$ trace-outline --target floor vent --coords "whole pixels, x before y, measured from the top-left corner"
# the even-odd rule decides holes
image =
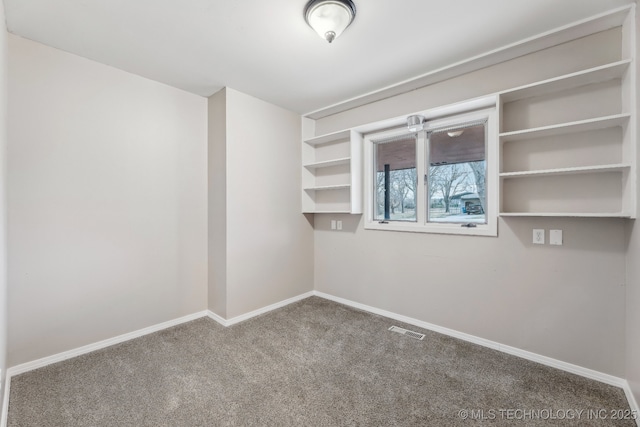
[[[391,326],[388,331],[391,331],[396,332],[401,334],[415,339],[422,340],[425,338],[425,335],[423,334],[408,330],[395,326]]]

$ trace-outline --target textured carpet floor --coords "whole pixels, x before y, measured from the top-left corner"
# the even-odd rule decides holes
[[[500,425],[544,426],[559,425],[636,425],[632,420],[613,421],[611,410],[629,410],[623,390],[472,344],[410,326],[405,327],[427,334],[423,342],[388,331],[389,326],[402,323],[313,297],[228,328],[204,318],[14,377],[11,382],[8,426],[27,426],[439,426]]]

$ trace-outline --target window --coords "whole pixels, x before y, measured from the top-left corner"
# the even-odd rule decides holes
[[[374,219],[379,220],[416,221],[417,179],[416,145],[417,141],[417,135],[402,135],[374,142],[375,156],[375,204]]]
[[[417,133],[411,133],[404,127],[365,135],[366,184],[365,201],[368,216],[364,227],[371,229],[482,235],[497,235],[496,153],[495,115],[494,110],[485,110],[477,112],[462,114],[447,118],[427,121],[424,130]]]
[[[475,224],[486,224],[486,119],[480,122],[472,123],[430,131],[427,135],[428,145],[427,154],[428,158],[427,185],[428,197],[427,222],[433,222]]]

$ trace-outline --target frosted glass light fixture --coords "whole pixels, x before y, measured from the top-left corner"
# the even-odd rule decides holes
[[[356,13],[355,4],[350,0],[312,0],[307,3],[304,13],[307,24],[313,29],[324,39],[330,43],[338,37],[351,23],[355,17]]]
[[[464,132],[464,130],[458,130],[454,131],[451,131],[447,132],[448,136],[452,138],[461,136]]]

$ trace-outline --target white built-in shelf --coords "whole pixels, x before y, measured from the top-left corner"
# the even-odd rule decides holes
[[[321,186],[307,187],[303,189],[306,191],[318,191],[335,190],[348,189],[352,186],[349,184],[341,184],[339,185],[333,185]]]
[[[522,130],[500,133],[501,142],[517,141],[559,135],[605,129],[625,125],[631,116],[630,114],[619,114],[608,116],[571,122]]]
[[[608,40],[608,49],[619,54],[623,59],[491,94],[491,105],[498,104],[500,128],[498,149],[500,217],[515,217],[636,218],[637,186],[636,62],[634,44],[630,42],[636,40],[635,8],[625,8],[599,19],[598,32],[621,26],[621,37]],[[363,210],[362,198],[363,134],[371,130],[363,126],[317,136],[314,114],[302,118],[302,211],[306,213],[342,213],[361,214]],[[593,33],[580,29],[566,34],[566,42]],[[332,114],[330,107],[320,117]],[[388,123],[394,126],[405,120],[403,116],[398,123]],[[595,55],[594,59],[612,56]],[[347,183],[338,185],[324,185],[328,183]],[[592,49],[603,49],[598,44]]]
[[[302,126],[303,136],[302,145],[302,213],[335,213],[362,214],[362,134],[352,129],[343,130],[318,136],[313,136],[315,129],[315,121],[303,117]]]
[[[573,213],[565,212],[546,213],[538,212],[501,212],[499,216],[506,217],[578,217],[591,218],[595,217],[600,218],[629,218],[629,215],[626,215],[620,212],[607,213],[597,212],[577,212]]]
[[[342,140],[349,139],[350,137],[350,130],[345,130],[337,132],[331,133],[308,139],[304,139],[304,143],[313,146],[315,146],[335,142]]]
[[[303,213],[316,213],[323,214],[321,213],[330,214],[351,214],[352,212],[348,210],[315,210],[311,211],[303,211]]]
[[[500,96],[505,103],[536,96],[540,96],[551,93],[556,93],[586,85],[595,84],[615,79],[621,79],[631,63],[630,58],[620,61],[565,75],[523,86],[500,93]]]
[[[508,90],[499,93],[499,105],[501,109],[500,128],[507,131],[499,133],[500,167],[500,217],[557,217],[634,218],[636,213],[636,143],[635,106],[634,65],[633,52],[623,45],[618,45],[626,59],[559,76]],[[632,40],[635,36],[628,20],[623,24],[622,33]]]
[[[498,174],[502,178],[522,178],[536,176],[550,176],[563,175],[608,172],[616,172],[631,168],[629,164],[612,164],[610,165],[602,165],[592,166],[574,167],[527,171],[509,172],[505,172]]]
[[[314,169],[330,167],[342,165],[348,165],[351,161],[351,157],[346,157],[344,158],[334,159],[326,161],[312,163],[303,165],[306,169]]]

